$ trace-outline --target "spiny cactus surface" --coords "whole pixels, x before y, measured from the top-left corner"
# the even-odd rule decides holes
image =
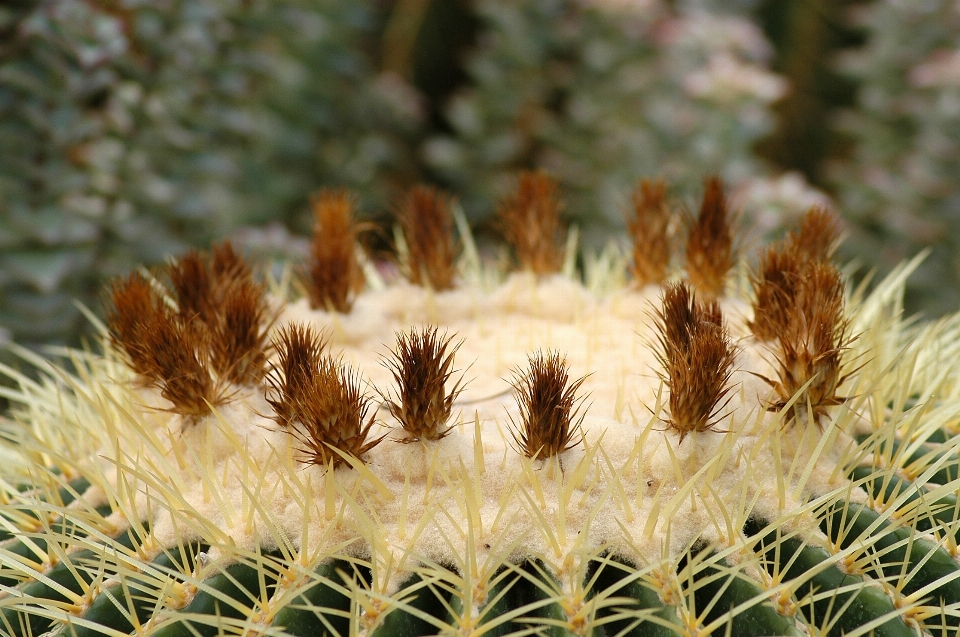
[[[4,427],[0,528],[0,634],[9,635],[621,635],[954,635],[960,626],[960,565],[957,561],[960,402],[956,364],[960,318],[920,325],[903,319],[899,300],[913,261],[868,293],[844,290],[843,276],[828,259],[840,226],[828,212],[813,209],[797,230],[764,253],[754,272],[729,262],[736,245],[720,181],[708,180],[699,218],[687,219],[686,261],[667,252],[617,248],[585,258],[585,280],[571,276],[573,256],[553,230],[513,244],[521,271],[505,273],[482,261],[454,205],[415,204],[416,192],[400,207],[401,235],[416,231],[416,214],[432,215],[436,228],[461,228],[458,240],[422,242],[397,269],[411,279],[390,278],[341,244],[355,235],[348,214],[336,233],[325,232],[319,211],[313,260],[327,259],[323,278],[315,262],[266,282],[226,244],[120,280],[109,289],[101,352],[68,351],[66,364],[53,365],[22,351],[49,373],[36,382],[4,368],[20,386],[3,392],[19,405]],[[529,192],[526,214],[550,214],[538,227],[557,228],[555,191],[542,188]],[[636,200],[671,218],[672,205],[649,183],[639,185]],[[452,285],[428,286],[449,270],[451,245],[460,253]],[[535,267],[541,254],[561,254],[559,272]],[[626,273],[666,272],[662,282],[627,281]],[[318,196],[318,207],[349,205],[344,194]],[[324,301],[327,290],[345,290],[346,306]],[[520,206],[522,192],[506,198],[503,207]],[[355,269],[367,273],[364,287],[355,284]]]

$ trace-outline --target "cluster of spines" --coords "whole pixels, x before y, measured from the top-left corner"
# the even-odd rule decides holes
[[[263,378],[267,353],[264,290],[229,244],[222,244],[209,257],[193,251],[168,267],[177,307],[171,308],[154,283],[137,274],[114,286],[110,328],[112,340],[127,352],[132,368],[157,385],[179,413],[196,419],[224,400],[222,381],[254,385]],[[827,407],[838,404],[840,353],[846,338],[842,310],[842,281],[827,259],[838,234],[837,222],[826,210],[812,210],[779,247],[763,252],[754,280],[757,300],[751,328],[758,339],[778,342],[779,381],[769,381],[779,395],[771,408],[782,409],[805,384],[805,398],[818,422]],[[670,391],[668,424],[683,440],[690,432],[714,429],[727,394],[736,355],[716,304],[734,259],[731,217],[720,179],[707,179],[699,216],[687,215],[687,283],[668,285],[656,317],[662,378]],[[323,450],[334,448],[358,458],[380,440],[367,442],[369,399],[359,388],[354,372],[324,353],[324,342],[306,326],[286,326],[275,343],[279,359],[268,380],[278,423],[308,440],[314,462],[340,461]],[[436,440],[447,434],[453,403],[463,386],[446,390],[456,349],[433,328],[399,335],[395,357],[388,363],[400,392],[396,401],[386,398],[384,404],[405,429],[407,440]],[[361,279],[353,199],[344,191],[323,191],[312,200],[316,220],[307,282],[313,307],[348,312]],[[528,457],[554,456],[572,446],[578,413],[573,401],[583,378],[568,386],[565,362],[557,355],[531,357],[529,372],[513,381],[522,415],[513,437]],[[556,182],[544,172],[524,172],[499,208],[501,226],[522,267],[540,275],[556,271],[563,256],[558,241],[561,224]],[[412,283],[442,290],[453,286],[456,250],[452,234],[452,198],[432,188],[416,187],[405,197],[396,214],[407,245],[407,275]],[[641,181],[633,197],[633,214],[626,219],[634,245],[632,271],[638,284],[663,282],[668,275],[674,219],[663,182]],[[549,409],[540,402],[551,382],[562,389]],[[321,389],[338,400],[338,404],[316,398]]]
[[[732,389],[730,381],[737,353],[723,324],[720,307],[716,300],[702,302],[684,282],[667,285],[662,300],[662,307],[655,316],[658,330],[658,343],[657,356],[663,369],[661,377],[669,391],[669,415],[664,420],[670,429],[678,433],[681,443],[689,433],[713,430],[721,416],[724,400]]]
[[[426,186],[417,186],[410,191],[397,210],[397,219],[402,230],[407,250],[406,270],[408,279],[413,284],[428,287],[439,291],[454,288],[456,249],[453,233],[453,211],[454,199],[435,188]]]
[[[169,290],[137,272],[113,284],[110,290],[110,306],[107,319],[110,340],[116,350],[124,352],[131,368],[150,384],[158,386],[162,396],[172,403],[172,410],[193,421],[204,416],[226,399],[224,382],[255,386],[265,379],[275,422],[300,440],[308,462],[322,465],[343,463],[345,453],[359,459],[381,440],[368,438],[373,423],[371,398],[364,392],[354,371],[328,354],[325,340],[308,325],[282,325],[272,345],[267,344],[267,308],[264,290],[228,243],[215,247],[212,257],[198,252],[188,253],[167,267],[174,304],[168,301]],[[453,402],[462,389],[460,380],[448,389],[456,347],[433,327],[398,335],[397,353],[389,364],[399,388],[399,400],[389,402],[389,409],[413,439],[438,440],[448,433]],[[277,359],[265,376],[267,351],[275,349]]]
[[[281,328],[274,344],[278,359],[267,376],[269,388],[268,403],[273,407],[278,425],[299,439],[307,463],[337,466],[348,455],[358,459],[386,437],[368,439],[374,416],[368,417],[370,398],[361,391],[355,373],[326,353],[327,343],[309,325],[293,324]],[[391,372],[398,389],[397,396],[385,394],[383,404],[405,431],[399,442],[434,441],[444,438],[452,428],[450,421],[455,400],[463,389],[462,378],[450,386],[455,352],[459,346],[432,326],[397,334],[397,350],[383,363]],[[529,357],[529,371],[517,371],[513,384],[521,417],[511,430],[521,453],[529,458],[545,458],[557,455],[573,447],[583,416],[581,400],[577,393],[585,378],[570,382],[566,361],[556,352],[539,352]]]
[[[705,181],[703,197],[698,214],[677,215],[668,197],[665,181],[641,180],[632,195],[632,206],[625,218],[632,246],[630,270],[636,285],[659,284],[669,278],[677,223],[683,220],[686,232],[686,278],[703,297],[722,297],[729,273],[737,258],[733,232],[734,220],[720,178],[712,177]],[[542,277],[560,272],[565,256],[562,235],[564,224],[558,181],[544,171],[520,171],[513,188],[497,203],[496,224],[513,253],[520,269]],[[312,308],[348,313],[362,281],[356,246],[358,232],[353,198],[344,190],[322,190],[312,201],[315,220],[310,263],[305,281]],[[458,247],[453,235],[455,197],[423,184],[410,190],[396,206],[395,216],[406,246],[405,262],[399,265],[412,284],[440,291],[455,288]]]
[[[274,410],[276,424],[299,439],[306,463],[338,466],[349,456],[359,460],[386,437],[369,438],[376,416],[370,412],[373,400],[361,388],[359,379],[353,370],[327,353],[326,340],[307,323],[282,326],[274,345],[278,358],[267,377],[269,388],[267,400]],[[448,434],[454,402],[462,389],[462,378],[450,384],[457,345],[433,326],[397,334],[397,350],[383,363],[391,371],[398,389],[396,398],[385,394],[383,404],[406,432],[400,442],[440,440]]]
[[[556,351],[537,352],[528,357],[528,371],[516,370],[512,385],[516,393],[516,401],[519,411],[519,422],[512,421],[511,433],[522,454],[529,458],[550,458],[570,449],[576,445],[578,433],[585,414],[582,409],[582,398],[576,394],[587,377],[570,381],[566,360]]]
[[[345,190],[323,190],[310,200],[314,216],[314,226],[310,254],[310,262],[307,273],[309,300],[313,308],[346,313],[352,308],[355,295],[363,283],[362,269],[357,256],[358,227],[355,218],[355,205],[353,197]]]
[[[777,360],[777,379],[765,379],[778,394],[770,409],[778,411],[787,408],[787,421],[802,420],[807,413],[818,425],[825,416],[828,408],[842,403],[846,399],[836,394],[844,379],[841,374],[841,356],[851,340],[844,312],[844,288],[841,274],[829,259],[839,237],[840,227],[837,218],[825,209],[815,208],[805,214],[797,231],[789,233],[784,240],[761,253],[758,267],[753,276],[754,296],[754,317],[750,325],[755,338],[770,345]]]
[[[359,459],[383,439],[369,437],[375,421],[371,397],[365,393],[354,370],[329,354],[326,340],[308,324],[281,325],[272,344],[267,344],[267,307],[262,286],[228,243],[214,248],[212,256],[190,251],[167,268],[175,304],[168,302],[166,289],[136,272],[111,286],[112,305],[108,317],[110,339],[116,349],[124,351],[132,369],[161,390],[161,395],[172,403],[174,411],[194,421],[225,400],[223,381],[252,385],[264,382],[277,425],[298,439],[305,463],[337,467],[349,457]],[[396,398],[387,397],[384,404],[406,432],[404,441],[441,439],[449,433],[454,402],[462,390],[462,378],[450,384],[457,345],[433,326],[398,334],[396,351],[385,364],[391,371],[398,389]],[[524,453],[530,457],[556,455],[571,446],[577,418],[574,395],[582,379],[567,387],[566,364],[557,355],[532,357],[530,374],[515,381],[524,418],[518,440]],[[265,371],[268,350],[276,352],[276,361]]]
[[[327,353],[325,341],[308,325],[292,324],[280,329],[274,344],[279,360],[267,378],[272,392],[266,399],[274,409],[278,425],[298,440],[306,463],[327,467],[335,467],[347,461],[348,456],[358,459],[379,443],[382,438],[370,438],[370,431],[374,424],[374,418],[371,412],[372,400],[363,390],[355,372],[348,366]]]
[[[173,289],[173,295],[161,284],[136,272],[113,284],[110,290],[107,322],[111,343],[125,353],[131,368],[151,384],[160,388],[162,396],[173,404],[174,410],[191,419],[209,414],[211,407],[223,401],[226,384],[253,385],[260,381],[264,372],[266,335],[270,324],[264,286],[255,280],[249,268],[228,242],[214,248],[212,255],[190,251],[165,270]]]
[[[398,334],[396,351],[384,365],[390,370],[398,389],[397,399],[386,397],[385,403],[392,416],[401,424],[407,435],[406,441],[427,440],[438,440],[446,436],[453,426],[449,425],[454,403],[463,389],[462,378],[447,389],[448,382],[455,371],[453,367],[454,356],[460,344],[453,344],[451,338],[438,332],[437,327],[427,327],[420,330],[415,328],[408,334],[402,333]]]

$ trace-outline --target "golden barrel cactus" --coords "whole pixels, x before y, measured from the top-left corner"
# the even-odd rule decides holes
[[[841,229],[831,213],[814,209],[752,269],[742,265],[722,183],[708,179],[700,211],[677,216],[660,183],[639,186],[627,224],[634,247],[583,256],[583,278],[576,276],[575,241],[564,241],[560,199],[549,175],[531,172],[499,207],[500,223],[521,268],[512,273],[481,259],[454,201],[431,189],[415,190],[399,207],[400,275],[375,268],[357,249],[351,197],[334,191],[317,196],[313,261],[278,278],[263,277],[227,244],[118,280],[109,288],[101,348],[64,352],[57,364],[20,352],[47,372],[38,382],[4,368],[19,386],[3,392],[16,406],[2,426],[0,537],[0,633],[8,635],[596,635],[954,635],[960,626],[960,566],[958,562],[958,319],[919,324],[903,318],[900,297],[914,260],[869,292],[845,289],[844,276],[829,259]]]

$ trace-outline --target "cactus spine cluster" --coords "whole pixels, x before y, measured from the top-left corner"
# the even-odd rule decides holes
[[[525,173],[499,207],[500,225],[521,270],[506,275],[481,258],[454,201],[428,188],[417,189],[398,206],[401,267],[380,269],[357,252],[351,197],[330,191],[317,197],[312,262],[277,279],[262,279],[227,243],[118,280],[109,290],[102,352],[67,351],[67,364],[52,365],[23,350],[22,355],[50,371],[38,382],[5,369],[20,385],[4,393],[19,405],[3,429],[2,507],[0,511],[0,633],[11,635],[775,635],[953,635],[960,626],[960,566],[957,562],[957,319],[915,325],[901,317],[900,299],[912,262],[868,293],[844,290],[843,277],[829,258],[840,228],[830,212],[811,209],[797,229],[762,253],[758,267],[737,269],[738,247],[721,182],[708,179],[699,212],[677,216],[662,184],[641,183],[627,214],[634,247],[584,257],[585,283],[575,277],[574,242],[565,241],[556,184],[545,173]],[[640,248],[686,245],[682,263],[671,250]]]

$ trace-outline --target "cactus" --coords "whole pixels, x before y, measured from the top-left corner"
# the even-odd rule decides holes
[[[563,243],[558,196],[548,174],[527,173],[498,209],[521,270],[509,273],[479,258],[462,214],[443,193],[418,188],[398,210],[399,234],[416,232],[418,216],[428,216],[433,242],[407,236],[399,269],[376,268],[350,249],[356,231],[343,192],[318,195],[312,260],[326,259],[322,278],[315,262],[264,280],[226,244],[116,281],[108,292],[101,351],[63,350],[60,364],[18,351],[48,372],[35,380],[3,367],[19,386],[2,392],[18,405],[5,422],[0,517],[0,633],[7,635],[739,635],[953,635],[960,624],[960,565],[956,562],[960,468],[956,356],[960,318],[918,325],[902,317],[903,284],[917,260],[904,265],[872,291],[847,291],[830,257],[840,230],[836,217],[815,208],[752,269],[736,265],[740,247],[720,180],[707,180],[700,212],[679,219],[662,185],[640,185],[630,233],[661,232],[675,248],[677,227],[688,235],[683,262],[670,251],[609,249],[586,263],[586,285],[574,276],[573,242]],[[334,211],[343,227],[326,232]],[[627,280],[626,272],[660,275]]]

